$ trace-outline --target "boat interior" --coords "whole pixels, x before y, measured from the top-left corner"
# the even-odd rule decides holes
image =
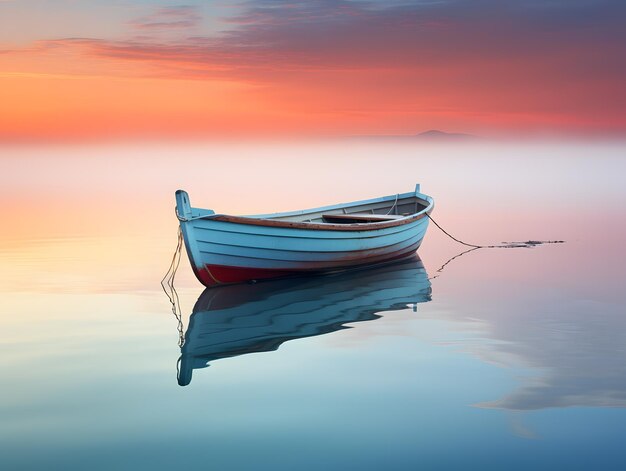
[[[428,207],[429,202],[416,196],[415,193],[396,195],[366,202],[359,202],[336,206],[295,212],[261,216],[263,218],[295,222],[327,223],[338,224],[372,223],[381,222],[403,218],[420,212]]]

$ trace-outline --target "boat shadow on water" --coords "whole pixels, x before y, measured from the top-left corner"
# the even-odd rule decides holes
[[[330,275],[284,279],[253,284],[233,285],[206,289],[198,299],[194,307],[184,339],[178,364],[178,384],[184,386],[191,382],[193,370],[207,367],[211,361],[251,353],[275,351],[285,341],[325,334],[350,327],[345,324],[374,320],[381,317],[380,312],[406,309],[408,305],[431,301],[431,283],[419,257],[413,256],[405,260],[377,267]]]

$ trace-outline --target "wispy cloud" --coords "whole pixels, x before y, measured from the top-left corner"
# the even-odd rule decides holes
[[[169,6],[159,8],[151,14],[130,21],[129,24],[134,28],[141,30],[160,30],[183,29],[193,28],[199,25],[202,19],[196,6],[184,5],[178,6]]]
[[[490,66],[504,70],[511,64],[532,64],[546,69],[550,62],[569,63],[563,73],[583,73],[588,76],[607,74],[626,74],[626,62],[615,60],[626,55],[626,32],[618,19],[626,14],[626,6],[615,1],[593,2],[521,2],[512,0],[471,2],[456,0],[394,4],[384,7],[378,2],[366,2],[318,0],[298,1],[259,0],[245,3],[241,14],[227,20],[232,27],[228,32],[211,36],[193,35],[160,43],[131,39],[112,41],[92,39],[89,52],[132,60],[169,61],[176,57],[183,63],[219,63],[233,67],[278,69],[295,67],[336,69],[357,68],[372,69],[455,66]],[[195,6],[164,7],[150,15],[131,21],[133,27],[141,30],[184,29],[197,25],[201,18]],[[531,76],[540,70],[532,69],[526,72]]]
[[[622,21],[626,14],[626,3],[614,0],[570,0],[538,1],[507,0],[371,1],[331,0],[257,0],[238,3],[238,14],[221,19],[221,33],[202,33],[202,10],[190,5],[163,7],[131,21],[127,34],[116,39],[92,38],[62,38],[42,40],[33,46],[41,51],[65,49],[86,58],[89,66],[98,61],[145,68],[145,75],[183,79],[239,81],[263,86],[265,98],[270,95],[342,117],[394,115],[395,122],[408,121],[398,113],[424,114],[436,109],[459,118],[459,122],[482,121],[509,128],[536,122],[538,126],[561,126],[569,130],[589,128],[626,132],[626,96],[623,85],[626,78],[626,33]],[[115,73],[123,73],[123,66],[115,67]],[[478,130],[456,127],[471,133]]]

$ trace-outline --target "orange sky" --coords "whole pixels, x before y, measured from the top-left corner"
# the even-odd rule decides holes
[[[484,2],[444,1],[433,4],[389,2],[262,1],[237,3],[238,11],[227,14],[192,2],[185,6],[138,2],[136,8],[106,16],[106,4],[92,0],[93,18],[84,4],[79,18],[50,24],[33,26],[28,19],[29,2],[0,1],[0,29],[5,26],[0,52],[0,142],[169,137],[175,138],[289,136],[401,135],[435,129],[484,135],[552,134],[579,135],[626,135],[625,35],[615,16],[626,11],[618,2],[606,1],[601,9],[578,2],[556,2],[541,8],[519,1]],[[94,29],[101,37],[80,37],[88,23],[99,20],[110,23],[110,33]]]

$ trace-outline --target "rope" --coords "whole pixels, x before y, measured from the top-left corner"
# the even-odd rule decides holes
[[[447,265],[453,261],[454,260],[464,255],[479,249],[479,247],[473,247],[455,255],[449,259],[435,272],[436,274],[428,278],[428,280],[432,280],[438,278],[441,274]]]
[[[393,210],[396,206],[398,201],[399,195],[400,194],[396,194],[395,202],[394,203],[390,209],[385,215],[389,215]]]
[[[475,249],[484,248],[527,248],[545,244],[550,244],[565,243],[561,240],[543,241],[530,240],[525,242],[503,242],[502,244],[492,245],[479,245],[467,243],[455,237],[448,232],[444,229],[434,220],[430,214],[426,213],[426,215],[435,225],[438,228],[445,234],[453,240],[461,244]]]
[[[179,225],[178,232],[178,236],[177,245],[169,267],[164,277],[161,281],[161,285],[172,306],[172,312],[177,321],[177,328],[179,336],[178,346],[182,348],[184,341],[183,327],[179,297],[175,288],[174,285],[175,276],[180,262],[183,242],[182,231]]]
[[[529,240],[524,242],[503,242],[502,244],[494,245],[479,245],[467,243],[453,236],[439,225],[427,212],[426,215],[435,225],[438,228],[446,235],[458,243],[471,248],[457,254],[449,259],[436,271],[434,276],[427,278],[431,280],[439,277],[447,265],[457,258],[479,249],[486,248],[530,248],[538,245],[564,243],[562,240],[542,241]]]

